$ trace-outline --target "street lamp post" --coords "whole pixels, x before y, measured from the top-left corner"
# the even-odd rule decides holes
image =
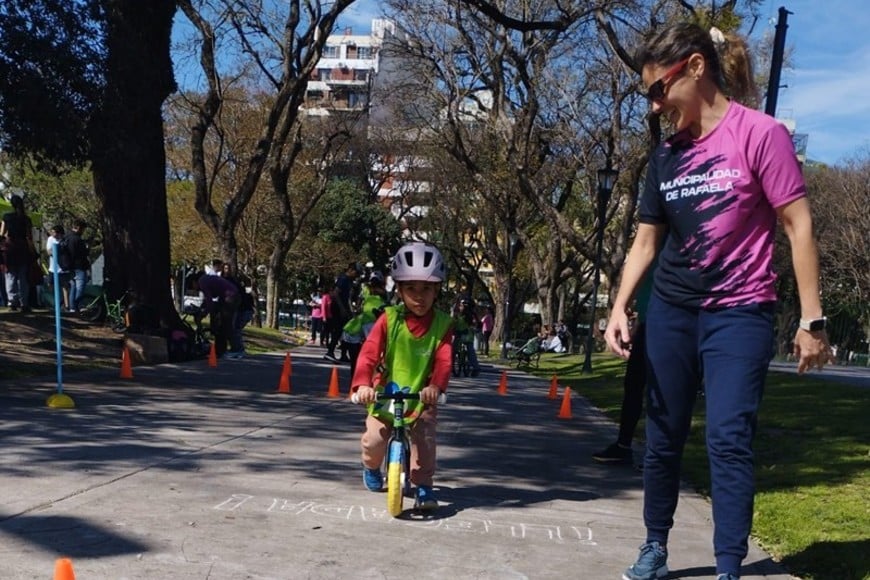
[[[594,263],[593,284],[591,300],[591,309],[589,326],[586,343],[585,356],[582,369],[582,373],[592,373],[591,357],[594,346],[594,332],[596,320],[597,299],[600,283],[600,268],[603,250],[603,241],[607,206],[614,186],[618,176],[618,170],[613,169],[608,161],[606,167],[598,170],[597,175],[598,186],[597,191],[597,219],[596,242],[596,258]]]
[[[507,359],[507,352],[510,324],[510,303],[512,296],[512,271],[515,247],[518,239],[516,233],[510,233],[508,241],[509,245],[508,249],[507,274],[507,285],[505,297],[502,338],[502,344],[501,359]]]

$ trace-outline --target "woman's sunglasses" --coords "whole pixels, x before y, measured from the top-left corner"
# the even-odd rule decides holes
[[[664,99],[667,87],[675,76],[681,72],[686,66],[689,61],[689,57],[678,62],[672,67],[661,77],[650,85],[645,94],[646,98],[651,102],[658,102]]]

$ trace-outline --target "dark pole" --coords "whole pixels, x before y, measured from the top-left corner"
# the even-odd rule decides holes
[[[509,335],[510,323],[510,305],[512,290],[512,270],[515,241],[515,234],[510,234],[508,238],[508,259],[507,263],[508,269],[503,323],[502,342],[502,346],[501,359],[507,359],[507,347]]]
[[[608,160],[607,167],[598,171],[597,208],[596,257],[594,264],[593,282],[590,319],[588,333],[586,339],[586,345],[584,361],[582,369],[582,373],[592,373],[591,359],[594,346],[594,332],[596,320],[597,296],[600,284],[600,268],[603,251],[603,241],[607,207],[612,190],[619,172],[611,168]]]
[[[603,188],[599,188],[598,193],[598,226],[596,234],[596,258],[594,266],[591,311],[584,363],[582,369],[582,373],[591,373],[592,369],[591,362],[591,357],[594,346],[594,331],[596,320],[597,296],[600,284],[600,266],[603,250],[604,222],[607,201],[606,201]]]
[[[781,72],[783,62],[787,25],[788,14],[792,14],[784,7],[780,7],[778,11],[778,21],[776,27],[770,73],[765,105],[765,113],[770,116],[775,117],[780,84]]]

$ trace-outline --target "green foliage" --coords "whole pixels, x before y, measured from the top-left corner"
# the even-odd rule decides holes
[[[83,219],[92,226],[92,233],[99,233],[100,216],[100,205],[93,189],[93,178],[90,170],[56,166],[53,171],[42,171],[35,169],[31,158],[10,160],[10,182],[13,188],[23,191],[32,210],[41,213],[46,228],[56,224],[62,224],[67,231],[75,219]]]
[[[865,389],[822,380],[783,373],[769,373],[755,442],[757,491],[755,501],[753,536],[761,546],[786,565],[791,572],[805,579],[863,579],[870,568],[870,547],[867,532],[870,528],[870,455],[867,443],[866,417],[870,411],[870,403]],[[556,373],[561,383],[572,387],[617,422],[621,405],[624,362],[611,355],[594,355],[593,375],[581,375],[582,360],[578,357],[545,354],[535,374],[548,378]],[[704,404],[700,398],[683,459],[683,476],[704,494],[709,492],[709,476],[704,438]],[[643,438],[642,421],[635,436]]]
[[[318,237],[327,242],[347,245],[358,250],[360,255],[377,264],[384,265],[400,245],[401,227],[398,221],[379,203],[371,201],[369,193],[350,180],[336,180],[330,184],[328,191],[320,201],[318,215],[312,223]]]
[[[189,181],[169,181],[167,185],[167,206],[170,223],[170,252],[172,264],[176,265],[187,264],[196,264],[200,267],[218,256],[214,234],[205,224],[195,210],[195,194],[193,190],[193,184]]]
[[[3,135],[3,149],[18,154],[28,153],[43,166],[71,163],[79,166],[87,158],[89,151],[87,138],[90,119],[99,102],[103,84],[102,74],[105,57],[103,42],[103,22],[98,2],[91,0],[8,0],[0,4],[0,108],[0,131]]]

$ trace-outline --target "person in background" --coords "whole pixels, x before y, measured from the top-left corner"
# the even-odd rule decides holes
[[[9,303],[6,288],[6,271],[5,254],[6,236],[0,236],[0,307],[8,307]]]
[[[214,338],[215,353],[217,357],[222,357],[228,351],[228,341],[235,341],[234,326],[241,298],[237,285],[217,275],[210,275],[203,272],[199,272],[190,276],[187,281],[187,288],[193,292],[200,292],[202,296],[202,310],[210,316],[211,328]],[[238,354],[242,352],[242,346],[234,342],[230,346],[234,358],[240,358]]]
[[[220,276],[222,274],[223,268],[224,263],[222,259],[216,258],[209,263],[205,265],[204,272],[205,274],[210,275]]]
[[[346,344],[350,361],[350,375],[353,376],[360,351],[364,342],[378,317],[382,314],[387,304],[387,296],[384,277],[382,273],[374,270],[369,276],[364,299],[358,314],[352,318],[343,328],[343,340]]]
[[[459,301],[454,310],[454,342],[453,349],[455,357],[457,350],[465,347],[467,354],[471,377],[477,377],[480,371],[480,366],[474,345],[474,336],[479,323],[470,300],[466,297],[462,297]]]
[[[345,271],[337,277],[332,294],[332,310],[330,316],[332,332],[329,337],[326,358],[335,361],[349,362],[349,358],[345,344],[341,342],[342,328],[350,319],[353,315],[354,309],[354,282],[361,271],[357,263],[353,262],[348,265]],[[341,354],[340,358],[335,357],[335,348],[340,346]]]
[[[221,267],[221,277],[231,282],[235,285],[240,297],[237,314],[235,314],[233,326],[229,342],[231,346],[231,350],[227,354],[227,358],[243,358],[246,353],[244,343],[243,328],[253,320],[255,311],[253,295],[247,291],[246,279],[233,275],[231,266],[227,263],[223,263]]]
[[[71,231],[65,235],[65,240],[71,254],[72,266],[70,274],[69,306],[71,311],[78,313],[82,305],[82,299],[87,281],[90,264],[89,256],[90,250],[88,243],[83,237],[87,224],[81,219],[74,221]]]
[[[741,37],[687,22],[664,27],[642,45],[636,56],[653,113],[667,119],[675,134],[661,142],[650,157],[644,190],[639,204],[639,225],[626,261],[604,338],[616,355],[630,357],[632,339],[627,309],[657,254],[658,263],[647,313],[646,348],[649,361],[643,515],[646,535],[636,562],[624,571],[624,580],[650,580],[667,576],[668,538],[679,496],[681,458],[689,431],[699,383],[705,385],[706,441],[710,470],[714,549],[717,580],[737,580],[747,551],[753,516],[754,480],[753,441],[773,344],[776,278],[772,265],[777,218],[790,242],[802,320],[794,340],[799,373],[831,361],[819,291],[819,263],[806,189],[791,137],[779,121],[736,102],[755,94],[747,46]]]
[[[33,244],[32,221],[25,211],[24,200],[21,196],[13,195],[10,201],[13,211],[4,214],[0,226],[0,237],[5,237],[4,252],[6,269],[5,278],[7,298],[10,310],[15,311],[20,310],[25,313],[30,312],[29,296],[30,292],[29,277],[32,262],[36,259],[36,253]]]
[[[633,318],[631,347],[623,380],[623,397],[620,415],[619,430],[617,440],[606,448],[592,455],[593,460],[599,463],[617,465],[633,465],[632,443],[636,428],[642,414],[647,372],[646,341],[646,315],[650,296],[652,292],[654,264],[640,287],[635,302],[635,312],[631,313]]]
[[[60,290],[60,294],[62,299],[62,311],[69,311],[69,287],[68,289],[69,273],[58,263],[59,257],[54,257],[55,249],[58,244],[65,236],[65,231],[62,225],[58,224],[50,228],[49,232],[49,236],[46,241],[46,249],[49,259],[49,276],[50,280],[48,285],[53,288],[55,271],[57,271]]]
[[[322,299],[319,291],[313,294],[312,294],[308,305],[311,311],[311,335],[310,344],[315,345],[318,340],[318,336],[320,336],[320,342],[322,347],[324,342],[323,337],[323,326],[322,303]]]
[[[494,318],[491,306],[488,306],[484,308],[484,313],[480,320],[480,328],[483,340],[482,349],[482,355],[489,357],[490,342],[494,326]]]
[[[342,328],[341,318],[337,313],[336,301],[337,290],[334,286],[330,289],[324,288],[321,297],[321,312],[324,322],[324,327],[325,343],[327,351],[323,356],[324,360],[329,360],[333,362],[339,362],[334,351],[335,345],[339,342]],[[338,334],[338,339],[334,336]]]
[[[396,283],[401,305],[387,307],[383,316],[378,318],[362,348],[352,382],[352,390],[360,403],[368,405],[368,413],[361,442],[364,485],[371,491],[382,491],[383,477],[380,467],[383,462],[392,428],[392,417],[388,401],[377,402],[376,393],[394,385],[420,395],[418,403],[411,402],[406,410],[406,417],[413,421],[410,429],[411,449],[411,481],[416,487],[416,508],[423,510],[434,510],[439,506],[432,487],[436,464],[437,402],[440,394],[446,391],[452,364],[452,326],[450,316],[434,307],[446,274],[443,258],[435,246],[418,242],[405,245],[396,253],[391,266],[391,277]]]

